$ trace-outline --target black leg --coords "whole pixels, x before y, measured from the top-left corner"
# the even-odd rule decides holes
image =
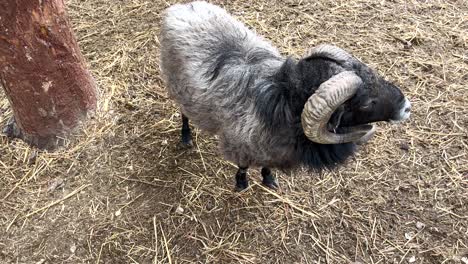
[[[263,167],[261,170],[261,174],[263,178],[263,179],[262,183],[266,186],[272,189],[276,189],[279,187],[277,181],[273,175],[272,174],[270,169],[266,167]]]
[[[241,191],[247,188],[249,184],[248,183],[247,173],[248,167],[239,167],[235,177],[236,179],[236,191]]]
[[[182,145],[186,147],[192,147],[193,145],[191,131],[189,124],[189,120],[186,116],[182,114],[182,120],[181,139]]]
[[[13,115],[8,121],[2,132],[8,137],[12,139],[15,138],[22,138],[22,133],[17,124],[15,120],[15,118]]]

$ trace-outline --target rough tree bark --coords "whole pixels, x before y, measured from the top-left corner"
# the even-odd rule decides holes
[[[96,108],[96,93],[94,81],[88,70],[73,33],[66,13],[63,0],[0,0],[0,83],[3,87],[13,110],[14,117],[4,130],[9,137],[18,137],[37,147],[50,149],[55,147],[62,142],[63,137],[73,130],[87,114]]]

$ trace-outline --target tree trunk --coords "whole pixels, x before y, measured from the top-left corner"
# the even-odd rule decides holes
[[[96,93],[94,80],[88,71],[67,17],[63,0],[0,0],[0,84],[4,88],[13,110],[14,117],[5,130],[8,136],[21,138],[27,142],[40,148],[52,149],[62,142],[64,137],[75,128],[86,115],[96,107]]]

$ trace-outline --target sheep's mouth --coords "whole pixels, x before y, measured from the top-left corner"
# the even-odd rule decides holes
[[[364,144],[370,140],[372,138],[376,131],[376,127],[372,124],[362,124],[364,125],[360,125],[345,127],[338,127],[328,132],[332,132],[331,133],[344,135],[345,134],[357,134],[361,135],[359,139],[358,139],[352,142],[359,145]]]
[[[345,127],[338,127],[330,129],[329,127],[328,131],[329,129],[329,132],[337,134],[346,134],[351,133],[358,132],[362,131],[363,132],[371,131],[374,127],[374,125],[372,124],[364,124],[362,125],[353,126]]]
[[[330,119],[327,125],[327,130],[331,133],[344,135],[345,134],[361,134],[362,136],[356,143],[360,144],[368,141],[372,137],[375,132],[375,126],[371,123],[361,124],[352,126],[348,126],[344,125],[342,121],[344,112],[342,106],[339,111],[335,112]]]
[[[342,120],[344,111],[341,108],[340,110],[333,114],[329,121],[327,125],[327,130],[332,133],[339,134],[343,134],[356,132],[363,131],[369,131],[373,129],[373,125],[370,123],[351,126],[346,126],[342,124]]]

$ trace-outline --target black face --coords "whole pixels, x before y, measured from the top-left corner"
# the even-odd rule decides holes
[[[312,58],[305,58],[298,63],[299,74],[304,87],[317,87],[332,76],[337,74],[342,71],[352,71],[360,77],[362,82],[355,95],[336,110],[329,121],[329,127],[330,131],[341,127],[341,128],[372,123],[380,121],[401,121],[407,119],[410,114],[411,105],[398,87],[387,81],[376,72],[361,62],[357,61],[344,65],[332,59],[321,57],[314,57]],[[307,94],[304,101],[308,99],[309,94]]]
[[[373,74],[360,74],[363,81],[363,84],[359,88],[356,94],[342,106],[336,110],[329,122],[332,128],[353,126],[381,121],[397,121],[403,119],[401,110],[405,105],[406,100],[400,89],[394,85]],[[365,76],[371,76],[368,78]]]

